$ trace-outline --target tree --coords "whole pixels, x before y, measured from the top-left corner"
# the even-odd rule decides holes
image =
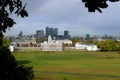
[[[48,39],[40,38],[36,38],[36,42],[39,43],[46,41]]]
[[[98,10],[101,14],[102,12],[101,8],[107,8],[108,6],[107,1],[112,2],[116,2],[120,0],[82,0],[83,3],[85,3],[85,7],[87,7],[89,12],[95,12],[95,10]]]
[[[9,50],[10,49],[8,49],[5,47],[0,46],[0,80],[32,80],[34,75],[33,74],[32,67],[25,67],[22,65],[18,65],[16,60]]]
[[[15,24],[16,24],[14,20],[9,16],[12,14],[16,14],[17,16],[26,17],[28,16],[28,14],[26,10],[25,11],[26,4],[23,6],[21,1],[19,0],[0,0],[0,45],[2,45],[3,32],[4,34],[6,31],[6,29],[10,28]]]
[[[8,48],[9,47],[4,47],[4,42],[5,40],[3,38],[3,33],[4,33],[7,31],[5,30],[11,27],[15,24],[16,24],[14,20],[9,16],[12,14],[16,14],[18,16],[24,17],[23,18],[28,16],[28,14],[26,10],[25,9],[26,3],[23,7],[21,0],[0,0],[0,80],[32,80],[33,78],[33,74],[32,67],[26,67],[22,65],[18,65],[17,61],[16,60]]]
[[[116,42],[113,40],[107,40],[105,41],[100,43],[100,50],[103,51],[117,51],[118,50],[118,46]]]
[[[7,39],[4,37],[3,36],[2,42],[3,46],[8,47],[9,47],[9,46],[11,42],[11,40]]]
[[[72,46],[76,46],[74,45],[78,42],[85,42],[83,40],[74,38],[70,40],[72,40]]]

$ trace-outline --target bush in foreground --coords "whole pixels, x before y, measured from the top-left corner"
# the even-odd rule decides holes
[[[5,47],[0,47],[0,80],[32,80],[34,76],[33,74],[32,67],[26,67],[22,65],[18,65],[16,60],[9,50],[10,49],[8,49]]]

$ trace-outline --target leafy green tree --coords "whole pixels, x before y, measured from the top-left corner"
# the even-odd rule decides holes
[[[26,67],[22,65],[18,65],[17,61],[16,60],[9,50],[8,47],[4,47],[6,46],[5,43],[7,43],[3,37],[3,33],[7,32],[6,31],[6,29],[10,28],[15,24],[16,24],[14,20],[12,20],[14,19],[9,16],[12,14],[16,14],[17,16],[26,17],[28,16],[28,14],[25,9],[26,3],[23,7],[21,0],[0,0],[0,80],[32,80],[34,75],[33,74],[32,67]]]
[[[89,12],[95,12],[95,10],[98,10],[101,14],[102,12],[101,8],[107,8],[108,6],[107,2],[109,1],[110,2],[116,2],[120,0],[83,0],[81,1],[85,3],[85,7],[87,7]]]
[[[19,0],[0,0],[0,45],[2,45],[3,32],[4,34],[6,31],[6,29],[10,28],[15,24],[16,24],[13,18],[10,17],[11,14],[16,14],[18,16],[24,17],[28,16],[28,14],[26,10],[25,9],[26,4],[23,6],[21,1]]]
[[[4,47],[9,47],[9,46],[11,42],[11,40],[9,40],[4,37],[3,36],[2,42],[4,43],[2,43]]]
[[[118,47],[115,41],[113,40],[107,40],[100,43],[100,50],[103,51],[117,51],[118,49]]]
[[[89,44],[94,44],[94,40],[86,40],[86,43]]]
[[[36,42],[39,43],[46,41],[47,39],[40,38],[36,38]]]
[[[118,46],[118,53],[120,53],[120,42],[119,41],[117,42]]]
[[[84,43],[85,41],[81,39],[78,39],[74,38],[70,40],[72,40],[72,46],[76,46],[74,45],[78,42]]]
[[[0,45],[0,80],[32,80],[34,75],[33,74],[32,67],[25,67],[22,65],[18,65],[16,60],[9,50],[10,49],[5,48],[7,47],[1,47]]]

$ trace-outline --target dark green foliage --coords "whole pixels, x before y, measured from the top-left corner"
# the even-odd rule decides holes
[[[118,50],[118,46],[116,42],[113,40],[107,40],[100,43],[100,50],[103,51],[117,51]]]
[[[46,41],[46,39],[38,38],[36,38],[36,42],[39,43]]]
[[[65,80],[67,80],[67,78],[62,79]]]
[[[0,80],[32,80],[34,76],[33,75],[32,67],[25,67],[21,65],[19,66],[17,63],[17,62],[14,57],[9,50],[10,49],[8,49],[5,47],[0,47]]]
[[[118,52],[120,55],[120,42],[118,42]]]
[[[6,32],[6,29],[11,28],[15,23],[15,21],[9,16],[12,14],[16,14],[17,16],[26,17],[28,16],[28,14],[25,9],[25,7],[26,5],[23,6],[21,1],[19,0],[0,0],[0,45],[2,45],[2,41],[3,33]]]
[[[24,17],[23,18],[28,16],[28,14],[25,9],[25,7],[26,5],[23,6],[21,0],[0,0],[0,80],[32,80],[34,76],[33,75],[32,67],[26,67],[22,65],[18,65],[16,60],[9,50],[8,47],[8,45],[6,45],[6,42],[4,38],[3,37],[3,33],[7,32],[6,31],[6,29],[10,28],[15,24],[16,24],[14,20],[15,19],[13,19],[9,16],[12,14],[16,14],[18,16]],[[2,47],[2,46],[6,46],[7,47]]]
[[[11,40],[9,40],[4,37],[3,36],[2,42],[4,43],[2,43],[4,47],[9,47],[9,46],[11,42]]]
[[[114,2],[120,1],[118,0],[83,0],[81,1],[85,3],[85,7],[87,7],[89,12],[95,12],[95,10],[98,10],[101,14],[102,12],[101,8],[107,8],[108,6],[107,1]]]

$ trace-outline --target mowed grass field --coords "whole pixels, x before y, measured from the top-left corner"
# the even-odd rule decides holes
[[[35,77],[35,79],[33,80],[120,80],[120,54],[117,53],[119,52],[89,52],[71,51],[65,51],[61,52],[14,52],[13,54],[17,60],[19,64],[21,64],[27,66],[32,66],[34,71]]]

